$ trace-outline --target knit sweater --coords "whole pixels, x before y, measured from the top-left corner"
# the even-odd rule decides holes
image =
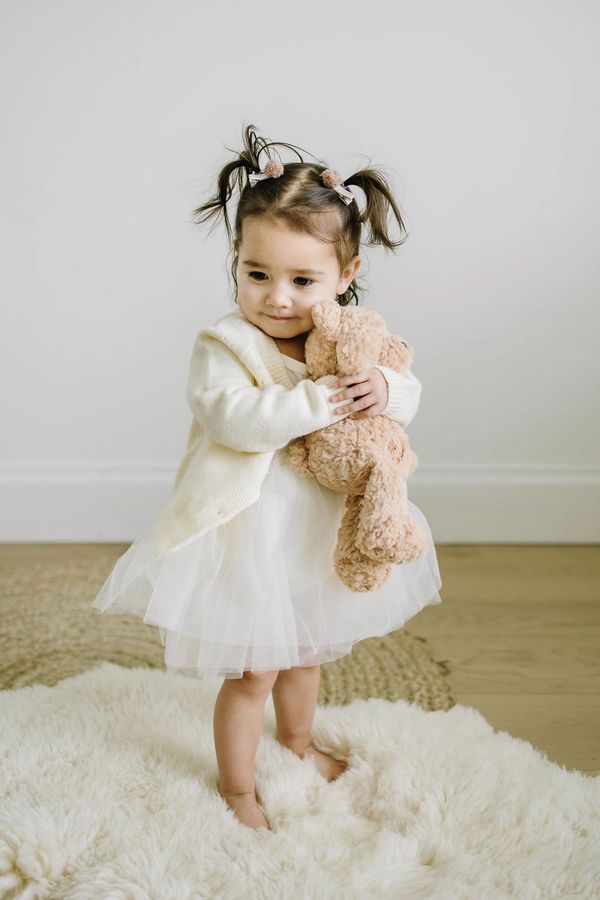
[[[192,351],[187,386],[187,400],[193,415],[185,452],[176,472],[172,495],[151,529],[150,538],[158,554],[162,555],[192,540],[202,533],[227,521],[257,500],[274,453],[292,440],[344,419],[349,413],[332,411],[353,401],[349,398],[333,404],[328,398],[343,389],[331,387],[338,377],[333,373],[312,381],[306,377],[294,385],[285,368],[282,355],[273,339],[250,321],[236,308],[199,332]],[[421,384],[411,371],[401,374],[388,367],[377,365],[388,385],[388,401],[383,413],[407,426],[416,413],[420,400]]]

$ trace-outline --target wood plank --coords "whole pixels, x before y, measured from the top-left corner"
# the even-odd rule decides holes
[[[583,628],[571,629],[569,636],[549,638],[546,634],[532,640],[525,640],[507,633],[500,628],[496,633],[473,630],[469,632],[441,634],[436,628],[431,632],[415,619],[415,625],[408,624],[409,630],[427,638],[436,658],[448,660],[452,685],[455,691],[483,694],[494,693],[506,694],[557,695],[564,694],[599,695],[598,686],[600,679],[600,663],[598,649],[600,645],[600,631]]]
[[[461,693],[455,695],[457,702],[463,705],[476,708],[497,731],[501,730],[527,741],[557,764],[593,775],[600,774],[600,750],[597,724],[600,720],[600,697],[587,695],[582,697],[577,694],[565,694],[551,699],[528,695]],[[596,723],[596,728],[590,728],[591,721]]]
[[[484,603],[471,603],[463,598],[451,597],[441,588],[442,605],[425,609],[435,610],[435,615],[430,615],[428,625],[431,630],[442,634],[470,632],[474,631],[491,634],[499,630],[508,637],[521,635],[525,638],[532,639],[545,635],[549,637],[559,636],[572,626],[600,631],[600,602],[591,598],[567,601],[548,599],[543,606],[543,613],[538,605],[508,599]]]
[[[0,565],[6,565],[17,564],[30,561],[77,559],[86,558],[95,559],[111,555],[115,558],[123,554],[130,545],[129,543],[74,543],[56,542],[54,543],[0,543]]]

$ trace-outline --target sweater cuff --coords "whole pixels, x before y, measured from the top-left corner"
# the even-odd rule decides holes
[[[418,400],[421,389],[421,383],[412,372],[409,368],[405,372],[400,373],[393,369],[382,365],[376,365],[373,367],[378,369],[384,377],[388,386],[388,403],[382,412],[394,416],[398,416],[401,410],[406,409],[408,399],[414,398]]]

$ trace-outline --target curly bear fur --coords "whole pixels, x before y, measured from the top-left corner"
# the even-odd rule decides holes
[[[416,468],[418,459],[401,424],[384,414],[360,419],[348,417],[327,427],[291,441],[287,449],[289,462],[301,475],[314,477],[322,486],[347,495],[334,554],[334,567],[339,578],[353,591],[371,591],[385,583],[392,571],[392,564],[408,562],[423,555],[427,546],[427,538],[421,527],[408,513],[406,479]],[[389,333],[382,317],[376,311],[354,307],[341,307],[334,299],[316,303],[311,310],[314,326],[306,340],[305,355],[309,378],[315,379],[328,374],[345,375],[367,370],[379,363],[402,373],[411,366],[414,350],[398,337]]]

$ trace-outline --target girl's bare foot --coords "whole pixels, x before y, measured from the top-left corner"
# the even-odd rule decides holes
[[[265,827],[269,830],[272,830],[257,801],[255,792],[251,792],[235,794],[223,794],[219,786],[218,791],[220,795],[226,802],[229,807],[234,813],[237,819],[243,824],[256,829],[257,828]]]
[[[297,753],[300,758],[312,758],[318,770],[328,781],[332,781],[338,778],[347,768],[347,762],[338,760],[318,750],[310,743],[304,750]]]

